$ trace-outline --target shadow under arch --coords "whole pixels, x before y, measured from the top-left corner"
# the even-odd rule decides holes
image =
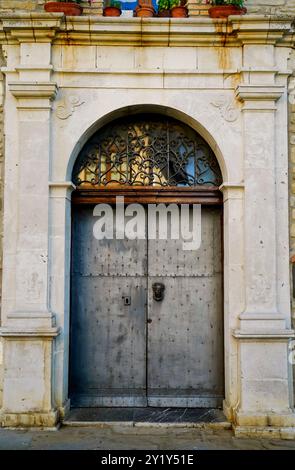
[[[133,105],[120,108],[112,111],[100,118],[91,125],[78,140],[72,152],[67,166],[66,177],[66,181],[71,181],[73,168],[80,151],[93,134],[106,125],[119,118],[146,113],[152,113],[170,117],[179,120],[193,129],[206,141],[215,155],[219,165],[222,175],[222,180],[227,182],[228,178],[227,169],[223,155],[217,143],[213,137],[203,125],[197,120],[180,110],[162,105],[148,104],[141,105]]]

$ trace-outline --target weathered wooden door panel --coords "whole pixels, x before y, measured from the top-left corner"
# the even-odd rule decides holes
[[[175,240],[166,239],[164,240],[157,239],[148,241],[148,276],[177,276],[192,277],[209,276],[213,274],[222,272],[221,241],[221,214],[219,208],[213,208],[202,206],[201,211],[201,247],[197,250],[183,250],[183,239]],[[171,218],[168,219],[168,234],[170,233],[171,227]],[[192,208],[190,208],[190,219],[193,217]]]
[[[146,406],[146,398],[146,279],[147,254],[145,240],[97,240],[93,235],[93,225],[95,220],[92,214],[93,207],[79,208],[74,215],[72,279],[71,363],[71,379],[72,403],[76,406]]]
[[[147,276],[147,244],[146,240],[110,239],[97,240],[93,234],[94,225],[97,218],[93,216],[93,206],[77,206],[74,211],[73,215],[74,231],[73,229],[72,266],[72,273],[77,273],[88,276],[113,276],[117,277],[134,276]],[[116,229],[115,216],[114,218],[114,234]]]
[[[145,302],[146,292],[145,279],[108,277],[101,278],[77,277],[73,278],[73,300],[75,304],[75,311],[80,313],[73,318],[72,328],[75,333],[75,344],[72,350],[72,360],[75,365],[72,381],[75,386],[76,401],[81,406],[134,406],[145,405],[146,386],[145,357]],[[122,296],[130,296],[131,293],[131,305],[123,305]]]
[[[152,406],[219,406],[223,397],[223,366],[222,343],[223,339],[221,318],[216,318],[216,312],[220,306],[221,276],[217,275],[211,279],[201,278],[178,277],[170,278],[157,277],[149,279],[150,283],[154,282],[163,282],[165,286],[165,299],[161,302],[156,302],[149,296],[149,310],[148,355],[148,403]]]
[[[201,246],[198,250],[186,251],[182,250],[182,240],[149,240],[148,245],[149,258],[148,301],[148,405],[153,406],[216,406],[221,404],[223,396],[223,350],[222,295],[220,210],[202,208],[202,216]],[[162,301],[154,300],[152,286],[156,281],[165,285],[164,297]]]

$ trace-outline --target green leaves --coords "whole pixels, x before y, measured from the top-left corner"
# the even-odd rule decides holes
[[[121,10],[122,5],[121,2],[122,1],[116,0],[105,0],[104,5],[106,7],[113,7],[117,8]]]
[[[185,6],[186,4],[186,0],[159,0],[158,3],[158,11],[164,10],[168,10],[174,7],[179,6]]]
[[[159,0],[158,3],[158,11],[165,10],[169,10],[170,8],[170,0]]]
[[[244,5],[244,0],[209,0],[209,3],[213,5],[235,5],[233,6],[243,7]]]

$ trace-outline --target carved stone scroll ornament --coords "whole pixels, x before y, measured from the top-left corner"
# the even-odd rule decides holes
[[[233,122],[237,120],[238,116],[238,110],[235,106],[232,100],[231,100],[226,97],[220,97],[220,98],[210,103],[215,107],[218,108],[222,117],[228,122]]]
[[[56,115],[59,119],[64,120],[70,117],[74,112],[77,107],[81,106],[84,102],[78,96],[74,95],[70,95],[69,97],[64,98],[57,103],[56,110]]]

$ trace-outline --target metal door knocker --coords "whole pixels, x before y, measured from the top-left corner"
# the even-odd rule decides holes
[[[153,298],[155,301],[159,301],[163,300],[164,296],[165,285],[162,283],[157,282],[157,283],[152,284],[153,294]]]

